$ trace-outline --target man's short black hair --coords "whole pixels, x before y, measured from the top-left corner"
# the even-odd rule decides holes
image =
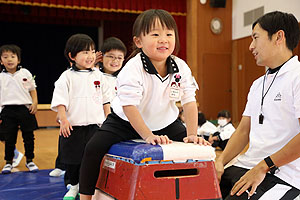
[[[299,26],[298,22],[294,15],[289,13],[284,13],[279,11],[275,11],[266,14],[261,17],[254,22],[252,26],[252,30],[256,26],[254,25],[259,24],[261,28],[268,32],[268,36],[270,40],[271,39],[273,34],[280,30],[283,30],[285,34],[287,48],[292,51],[298,45],[300,33]]]

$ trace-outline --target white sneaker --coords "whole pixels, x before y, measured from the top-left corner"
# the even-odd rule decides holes
[[[27,169],[28,168],[30,172],[37,172],[39,170],[37,166],[36,167],[35,163],[31,162],[27,163],[26,164]]]
[[[17,152],[14,157],[13,160],[12,167],[14,167],[14,168],[18,166],[24,155],[25,154],[21,154],[23,153],[17,151]]]
[[[58,168],[56,168],[52,170],[49,174],[49,176],[56,177],[57,177],[61,176],[65,174],[65,171],[62,170]]]
[[[68,189],[66,190],[70,190],[70,189],[72,185],[71,184],[67,184],[66,188]]]
[[[75,185],[72,185],[70,188],[70,189],[65,195],[63,199],[64,200],[75,200],[79,192],[79,184]]]
[[[3,167],[2,172],[2,174],[7,174],[11,173],[12,168],[13,168],[11,164],[7,164]]]

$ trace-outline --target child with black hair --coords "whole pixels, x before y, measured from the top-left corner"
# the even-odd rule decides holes
[[[103,72],[106,78],[109,83],[110,88],[111,96],[113,99],[115,97],[117,92],[116,89],[116,82],[117,76],[121,69],[123,64],[123,62],[127,52],[127,49],[123,42],[119,39],[115,37],[110,37],[106,39],[105,39],[102,46],[100,50],[103,56],[100,60],[99,64],[99,68],[101,72]]]
[[[34,135],[33,131],[37,129],[38,127],[35,115],[37,111],[37,106],[38,102],[35,81],[33,76],[27,69],[23,68],[19,65],[21,61],[21,49],[16,45],[12,44],[10,45],[4,45],[0,47],[1,63],[3,70],[0,74],[0,112],[1,110],[0,127],[1,130],[0,135],[0,139],[5,141],[5,156],[6,164],[2,170],[3,174],[11,173],[12,168],[18,165],[23,156],[20,152],[17,160],[13,163],[14,158],[17,154],[15,147],[19,128],[21,129],[24,144],[26,160],[26,167],[32,172],[38,171],[38,168],[33,161],[34,155]]]
[[[156,9],[153,9],[142,12],[137,18],[133,27],[133,40],[135,45],[135,49],[131,57],[119,74],[117,80],[117,94],[112,103],[113,112],[107,118],[101,127],[88,143],[84,153],[80,174],[80,200],[90,200],[94,192],[100,169],[100,165],[103,158],[106,153],[112,145],[121,141],[133,139],[143,139],[147,143],[155,145],[172,143],[172,140],[177,141],[190,142],[202,145],[209,145],[209,143],[202,138],[197,136],[197,106],[195,96],[197,85],[187,64],[181,59],[172,55],[174,50],[178,49],[179,42],[177,25],[171,14],[164,10]],[[186,127],[177,119],[179,111],[175,101],[181,101],[185,115]]]
[[[93,69],[96,57],[94,41],[87,35],[83,34],[74,34],[67,41],[64,53],[68,61],[72,63],[72,67],[64,72],[55,83],[55,87],[51,104],[51,109],[58,112],[57,119],[60,123],[60,148],[61,162],[65,164],[66,171],[71,185],[70,190],[65,194],[64,199],[66,200],[75,199],[79,190],[79,171],[83,154],[87,143],[105,119],[105,118],[110,112],[110,94],[109,87],[102,73],[98,70]]]
[[[235,129],[231,122],[231,117],[230,112],[226,110],[223,110],[218,113],[218,122],[217,131],[211,135],[210,135],[208,140],[212,145],[214,147],[219,147],[223,150],[224,150],[232,134],[234,133]]]
[[[198,124],[197,135],[200,136],[204,137],[205,140],[208,140],[210,135],[216,132],[217,131],[217,127],[212,123],[210,121],[206,120],[206,118],[203,112],[199,112],[198,115]]]

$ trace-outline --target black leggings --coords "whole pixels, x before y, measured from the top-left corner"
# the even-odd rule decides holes
[[[100,170],[100,165],[104,156],[112,145],[120,142],[132,139],[141,139],[138,133],[132,127],[129,122],[125,121],[118,117],[115,113],[111,113],[107,118],[100,129],[93,136],[88,143],[85,149],[80,172],[80,193],[87,195],[93,195],[94,193]],[[183,141],[183,138],[186,137],[186,129],[182,123],[178,120],[164,128],[158,131],[152,131],[156,135],[167,135],[171,140],[178,141]]]

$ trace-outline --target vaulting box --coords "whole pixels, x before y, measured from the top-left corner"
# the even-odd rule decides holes
[[[139,141],[128,141],[113,145],[102,161],[100,173],[97,186],[101,191],[119,200],[150,200],[159,199],[170,200],[178,199],[185,200],[194,199],[209,200],[207,199],[216,200],[221,199],[221,195],[213,161],[215,157],[215,153],[213,148],[209,146],[202,146],[189,143],[175,142],[168,145],[152,145]]]

